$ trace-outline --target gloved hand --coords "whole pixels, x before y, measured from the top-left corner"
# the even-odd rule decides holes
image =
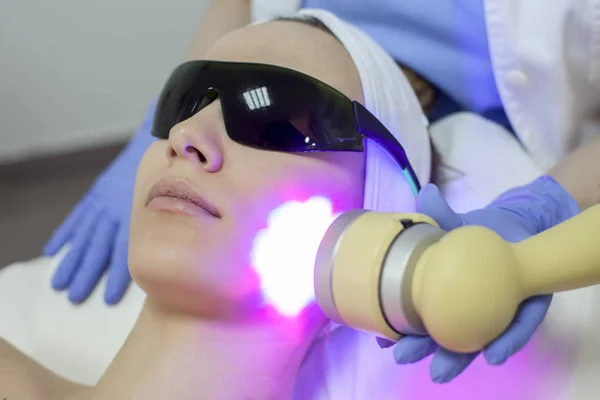
[[[552,177],[544,176],[527,185],[505,192],[484,209],[472,211],[464,214],[456,214],[446,202],[437,188],[431,184],[424,187],[420,193],[417,202],[417,212],[429,215],[445,230],[449,231],[464,225],[478,225],[492,229],[506,240],[512,242],[518,242],[549,228],[577,214],[580,210],[574,199]],[[531,297],[521,304],[512,323],[504,333],[482,351],[489,365],[499,365],[524,347],[543,320],[551,303],[552,295]],[[454,353],[440,347],[428,336],[403,336],[394,347],[394,356],[398,364],[415,363],[435,352],[430,368],[431,377],[434,382],[441,383],[449,382],[465,370],[479,353],[465,354]],[[378,338],[378,342],[381,347],[389,347],[395,344],[385,339]]]
[[[94,289],[108,266],[108,275],[104,299],[107,304],[116,304],[121,300],[131,281],[127,263],[129,224],[135,177],[140,159],[146,150],[155,139],[151,135],[155,106],[152,104],[143,123],[127,146],[99,177],[87,193],[53,234],[43,250],[44,255],[53,256],[66,244],[70,241],[71,247],[61,262],[52,279],[52,286],[57,290],[69,290],[68,297],[72,303],[80,303],[87,299]]]

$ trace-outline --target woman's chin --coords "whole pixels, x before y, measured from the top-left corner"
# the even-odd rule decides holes
[[[260,285],[256,276],[249,268],[232,268],[233,263],[228,263],[224,260],[213,260],[200,256],[208,252],[182,244],[175,244],[157,243],[151,251],[137,252],[133,250],[130,253],[130,270],[133,278],[149,297],[156,301],[184,311],[217,319],[221,315],[238,314],[258,301]]]

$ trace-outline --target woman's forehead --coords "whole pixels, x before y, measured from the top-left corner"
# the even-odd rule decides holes
[[[314,27],[299,22],[281,21],[274,21],[261,24],[248,26],[229,33],[214,43],[204,55],[205,59],[225,61],[254,62],[276,65],[300,71],[322,81],[339,90],[351,99],[362,102],[362,92],[358,73],[350,56],[340,42],[330,34]]]

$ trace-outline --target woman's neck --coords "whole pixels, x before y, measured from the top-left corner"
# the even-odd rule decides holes
[[[279,400],[291,397],[294,381],[301,363],[313,339],[325,323],[325,319],[316,307],[309,309],[300,317],[294,320],[276,318],[256,317],[243,322],[227,321],[207,321],[191,315],[178,314],[147,301],[135,327],[121,350],[96,387],[91,391],[93,400],[117,399],[144,400],[174,398],[179,400],[194,399],[210,399],[237,400],[242,399]]]

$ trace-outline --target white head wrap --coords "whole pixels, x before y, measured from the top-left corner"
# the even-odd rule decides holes
[[[286,13],[285,17],[312,17],[321,20],[345,47],[353,60],[360,77],[365,107],[384,124],[404,148],[411,164],[421,184],[427,183],[430,177],[432,159],[430,143],[427,129],[428,121],[422,110],[419,100],[403,72],[393,59],[373,40],[361,31],[327,11],[314,9],[303,9],[291,15]],[[366,140],[366,170],[363,208],[385,212],[408,212],[415,210],[415,197],[400,167],[390,154],[372,140]]]

